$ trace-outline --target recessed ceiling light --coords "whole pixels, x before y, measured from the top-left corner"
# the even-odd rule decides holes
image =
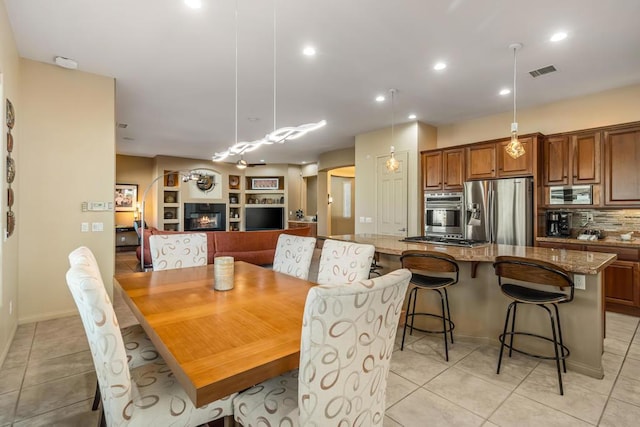
[[[557,42],[563,40],[567,38],[567,33],[565,32],[557,32],[551,36],[550,41],[555,42]]]
[[[305,164],[307,163],[307,161],[303,161],[300,163]]]
[[[374,99],[378,102],[382,102],[385,101],[385,96],[381,95],[379,95]]]
[[[499,90],[499,94],[503,96],[507,95],[511,93],[511,90],[507,88],[506,88]]]
[[[266,161],[264,159],[260,159],[260,162],[263,163]]]
[[[189,7],[193,9],[199,9],[202,7],[202,3],[201,0],[184,0],[184,3]]]
[[[311,46],[308,46],[303,49],[303,54],[307,56],[315,56],[316,54],[316,50],[315,48]]]
[[[410,114],[408,117],[408,119],[413,120],[417,118],[418,117],[414,114]]]
[[[445,69],[447,66],[447,64],[443,62],[439,62],[434,65],[433,69],[438,71],[441,70]]]
[[[70,69],[74,70],[78,68],[78,64],[75,60],[68,58],[60,56],[56,56],[54,59],[55,64],[63,68]]]

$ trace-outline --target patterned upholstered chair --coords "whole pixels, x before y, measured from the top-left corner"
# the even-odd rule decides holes
[[[320,259],[317,283],[322,285],[351,283],[360,280],[368,279],[375,251],[375,247],[372,245],[332,240],[327,238],[324,243],[322,250]]]
[[[314,251],[316,240],[314,237],[308,237],[280,234],[276,247],[273,265],[273,270],[306,280],[308,279],[310,266]]]
[[[269,426],[383,426],[387,379],[399,317],[411,274],[408,270],[397,270],[384,276],[342,285],[322,285],[311,288],[306,301],[303,319],[299,370],[291,371],[257,385],[238,395],[234,400],[234,415],[236,420],[246,427]]]
[[[149,238],[150,249],[154,271],[207,265],[207,238],[205,233],[185,233],[183,234],[153,235]]]
[[[79,265],[70,268],[66,276],[67,282],[80,313],[91,351],[100,387],[105,418],[107,426],[165,425],[196,426],[232,414],[232,400],[235,394],[196,409],[165,363],[161,361],[144,365],[134,369],[129,369],[123,340],[114,311],[101,279],[91,268]]]
[[[160,357],[155,347],[141,326],[138,324],[120,329],[124,343],[129,368],[134,368],[149,363],[157,361]],[[68,257],[71,268],[76,266],[88,268],[101,280],[101,275],[97,261],[94,255],[89,248],[82,246],[71,252]],[[100,390],[98,382],[92,406],[92,410],[98,409],[100,400]]]

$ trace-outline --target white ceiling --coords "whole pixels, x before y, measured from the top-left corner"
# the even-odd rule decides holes
[[[515,41],[525,45],[518,53],[518,108],[524,108],[640,82],[640,0],[276,0],[277,128],[327,119],[329,125],[303,138],[283,145],[264,147],[246,156],[249,162],[299,163],[316,161],[319,153],[352,145],[356,134],[390,126],[393,112],[389,103],[379,104],[372,99],[392,88],[397,88],[395,123],[405,122],[410,111],[416,113],[419,120],[436,126],[512,110],[512,98],[497,95],[500,88],[512,86],[513,56],[508,46]],[[116,78],[116,120],[129,126],[117,131],[117,153],[143,156],[166,155],[207,159],[217,151],[224,151],[235,140],[235,0],[203,0],[202,10],[189,9],[180,0],[4,0],[21,57],[49,63],[58,55],[77,60],[80,70]],[[273,18],[274,0],[238,0],[238,141],[256,140],[274,128]],[[559,72],[533,79],[527,71],[554,64]],[[564,42],[551,43],[548,38],[559,29],[570,34]],[[314,58],[304,57],[300,51],[309,42],[319,50]],[[436,72],[431,68],[439,59],[448,62],[447,70]]]

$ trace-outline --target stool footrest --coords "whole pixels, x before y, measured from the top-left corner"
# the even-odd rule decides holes
[[[554,343],[553,339],[540,335],[531,333],[523,332],[508,332],[505,334],[499,334],[499,341],[506,347],[512,350],[525,355],[528,356],[540,359],[551,360],[556,360],[556,356],[547,356],[536,354],[529,353],[510,345],[507,341],[506,336],[513,335],[524,335],[533,337],[539,339],[545,340],[560,346],[559,342]],[[568,347],[564,345],[561,345],[562,353],[559,357],[560,360],[566,359],[570,354]]]
[[[455,326],[454,322],[449,319],[445,318],[445,321],[449,323],[449,327],[446,331],[440,330],[428,330],[422,329],[415,327],[407,326],[411,331],[415,330],[426,333],[438,333],[442,334],[446,332],[450,332],[454,330]],[[444,317],[436,314],[428,313],[411,313],[407,315],[407,325],[409,324],[408,319],[417,316],[427,316],[442,319]]]

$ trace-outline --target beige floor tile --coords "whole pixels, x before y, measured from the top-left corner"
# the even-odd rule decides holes
[[[482,427],[500,427],[495,424],[489,421],[486,421],[483,425],[482,423]]]
[[[501,427],[538,427],[542,426],[547,427],[571,427],[588,426],[591,424],[544,405],[517,394],[512,394],[494,413],[489,419],[492,422]]]
[[[13,427],[46,427],[53,426],[60,427],[99,426],[100,411],[91,411],[92,398],[84,401],[51,411],[13,424]]]
[[[513,391],[522,381],[538,364],[537,360],[517,354],[510,358],[504,355],[500,375],[496,374],[497,364],[499,353],[499,347],[489,346],[483,346],[478,348],[455,365],[455,367],[473,375],[484,379],[493,384]]]
[[[75,315],[41,322],[37,322],[34,338],[34,343],[41,339],[48,339],[53,335],[59,338],[76,336],[85,334],[84,328],[81,319],[79,315]]]
[[[640,406],[640,377],[636,377],[632,378],[624,376],[620,376],[616,382],[611,397],[633,405]]]
[[[56,336],[45,338],[40,338],[35,340],[31,352],[30,360],[36,360],[49,359],[85,351],[89,349],[89,345],[85,333],[81,335],[77,335],[69,337],[60,337]]]
[[[3,369],[8,368],[19,366],[25,366],[29,358],[31,346],[19,345],[15,345],[12,343],[8,351],[2,366]]]
[[[636,427],[640,418],[640,406],[637,406],[626,403],[616,399],[611,398],[608,402],[599,425],[601,427]]]
[[[36,323],[34,322],[35,323],[30,323],[26,324],[18,325],[16,332],[14,336],[14,340],[17,340],[23,338],[33,338],[33,337],[35,330]]]
[[[484,418],[488,418],[491,414],[507,397],[510,393],[510,390],[494,385],[483,379],[474,376],[466,372],[453,367],[447,370],[422,387]]]
[[[425,337],[427,334],[418,331],[414,331],[413,335],[410,335],[410,331],[411,330],[407,329],[405,340],[405,347],[414,342]],[[399,349],[401,345],[402,341],[403,332],[403,328],[399,328],[396,333],[395,344],[394,348]]]
[[[390,371],[418,385],[424,384],[449,367],[438,357],[432,357],[417,353],[408,349],[402,351],[396,350],[392,355]]]
[[[89,350],[76,353],[55,358],[37,360],[29,362],[24,380],[24,387],[35,385],[78,374],[94,371],[93,359]]]
[[[397,422],[386,416],[385,417],[383,423],[383,427],[403,427],[402,425]]]
[[[391,407],[387,409],[386,414],[390,418],[404,426],[409,427],[427,426],[431,427],[448,426],[464,427],[467,426],[481,426],[485,420],[469,411],[427,390],[419,389]]]
[[[616,354],[621,356],[625,356],[630,344],[627,342],[608,337],[604,339],[604,351]]]
[[[10,424],[13,421],[15,406],[18,399],[19,391],[7,393],[0,395],[0,425]]]
[[[19,365],[19,366],[3,368],[0,371],[0,395],[3,394],[14,391],[18,391],[21,387],[24,374],[26,367],[25,365]]]
[[[612,319],[607,319],[607,330],[606,337],[612,338],[629,343],[633,340],[636,331],[637,325],[637,321],[632,324],[628,322],[622,321],[618,319],[610,320]]]
[[[390,371],[387,379],[386,398],[385,403],[388,408],[419,388],[419,386],[404,378]]]
[[[454,335],[454,343],[448,342],[449,361],[445,362],[445,353],[444,340],[442,335],[429,335],[404,347],[421,354],[430,355],[434,355],[441,358],[441,360],[451,366],[461,360],[475,350],[480,344],[456,340]]]
[[[96,376],[94,372],[89,372],[45,383],[23,388],[21,392],[15,417],[17,421],[29,418],[67,406],[91,399],[95,393]]]
[[[633,359],[640,360],[640,341],[634,341],[629,347],[627,355],[627,358],[631,358]]]
[[[632,378],[640,378],[640,360],[633,359],[627,358],[624,362],[622,368],[620,372],[620,376],[624,376]]]
[[[543,368],[537,367],[523,382],[514,392],[518,394],[568,414],[592,424],[596,424],[606,404],[607,396],[594,392],[590,389],[586,389],[570,381],[563,381],[564,389],[564,396],[559,395],[559,389],[557,375],[548,375]]]

